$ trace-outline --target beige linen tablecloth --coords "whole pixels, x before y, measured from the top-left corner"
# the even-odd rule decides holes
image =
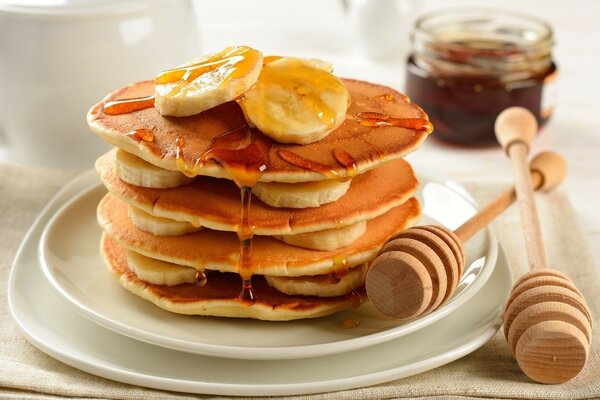
[[[600,270],[576,221],[575,214],[565,194],[559,192],[538,196],[538,205],[549,262],[570,276],[586,297],[594,318],[593,344],[586,369],[576,379],[561,385],[542,385],[531,382],[520,372],[512,358],[502,335],[498,334],[480,349],[456,361],[428,372],[411,377],[375,386],[341,392],[293,397],[300,399],[325,399],[458,398],[463,399],[480,398],[583,399],[600,398],[600,338],[597,327],[600,308]],[[55,192],[72,177],[71,173],[7,165],[0,165],[0,286],[0,398],[21,399],[58,398],[147,399],[220,398],[158,391],[119,383],[90,375],[57,361],[38,350],[25,340],[10,317],[7,305],[6,290],[10,267],[20,241],[38,213]],[[523,273],[527,266],[524,246],[516,206],[494,223],[494,229],[506,251],[515,275]],[[480,204],[492,198],[508,185],[495,182],[471,182],[466,185]]]

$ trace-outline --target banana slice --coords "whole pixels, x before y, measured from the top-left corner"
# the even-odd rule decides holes
[[[155,106],[161,115],[180,116],[187,116],[194,115],[223,103],[234,100],[255,84],[259,76],[263,63],[263,58],[261,52],[245,46],[228,47],[219,52],[204,56],[162,73],[156,77],[155,98]]]
[[[140,158],[128,152],[118,149],[115,156],[115,172],[118,177],[125,182],[137,186],[149,188],[171,188],[180,186],[189,183],[195,179],[186,176],[178,171],[172,171],[163,169],[151,164]]]
[[[315,58],[302,58],[300,59],[317,68],[327,72],[332,73],[333,71],[333,65],[327,61]],[[271,55],[263,57],[263,64],[265,65],[278,60],[285,58],[282,56]]]
[[[128,209],[128,213],[133,224],[139,229],[157,236],[180,236],[201,230],[203,227],[197,227],[188,222],[174,220],[166,218],[154,216],[140,209],[130,205]]]
[[[350,269],[337,283],[332,283],[328,275],[321,275],[293,277],[264,276],[268,284],[281,292],[291,295],[300,295],[324,297],[334,297],[344,295],[364,284],[365,279],[368,268],[366,263]]]
[[[255,126],[266,135],[279,142],[305,144],[320,140],[341,125],[345,118],[350,101],[349,93],[342,82],[328,71],[323,69],[327,64],[308,59],[292,58],[280,58],[265,64],[255,85],[238,100],[244,112],[247,121]]]
[[[288,244],[309,249],[329,251],[345,247],[350,245],[360,238],[366,232],[367,221],[360,221],[362,222],[340,228],[336,228],[313,232],[292,235],[278,236],[277,238]]]
[[[151,284],[173,286],[186,283],[195,283],[197,280],[197,270],[190,267],[186,267],[150,258],[129,250],[127,250],[127,260],[130,270],[135,273],[137,277],[141,280]]]
[[[342,182],[333,180],[296,183],[279,183],[275,182],[265,183],[258,183],[253,186],[252,193],[265,203],[273,207],[304,208],[318,207],[324,204],[336,201],[344,195],[350,187],[351,181]]]

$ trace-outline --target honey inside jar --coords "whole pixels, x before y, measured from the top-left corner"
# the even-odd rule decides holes
[[[498,114],[507,107],[518,106],[524,107],[536,114],[540,128],[547,122],[553,110],[554,85],[558,70],[552,59],[553,34],[549,25],[538,19],[510,13],[485,11],[463,11],[459,10],[436,13],[425,16],[418,21],[413,34],[413,52],[408,60],[406,82],[406,93],[426,111],[435,127],[435,137],[441,140],[467,146],[485,146],[495,144],[494,122]]]

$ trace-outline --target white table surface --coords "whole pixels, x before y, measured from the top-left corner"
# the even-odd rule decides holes
[[[535,142],[531,153],[546,149],[558,150],[566,159],[569,166],[569,176],[563,187],[568,193],[584,230],[598,259],[600,256],[600,82],[600,1],[588,0],[555,1],[535,0],[517,2],[445,0],[441,1],[421,0],[421,10],[446,8],[453,6],[476,6],[506,7],[546,19],[555,29],[556,42],[554,57],[559,67],[558,94],[555,112],[547,127]],[[403,60],[379,61],[366,58],[361,52],[356,40],[354,26],[339,0],[195,0],[196,9],[203,36],[203,52],[214,51],[229,45],[245,44],[258,48],[266,54],[282,54],[325,58],[332,62],[338,75],[383,83],[402,91],[404,78],[404,64]],[[415,153],[409,156],[415,168],[435,169],[451,178],[460,180],[507,179],[511,177],[510,164],[500,149],[465,149],[447,146],[430,139]]]

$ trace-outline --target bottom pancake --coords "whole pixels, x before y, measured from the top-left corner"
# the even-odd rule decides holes
[[[119,279],[119,283],[131,292],[165,310],[179,314],[247,318],[275,321],[283,321],[326,316],[358,305],[367,298],[362,288],[346,296],[328,297],[305,296],[284,294],[269,286],[262,276],[254,276],[252,280],[256,301],[252,303],[238,299],[242,283],[238,274],[213,271],[207,272],[207,284],[201,287],[195,284],[183,284],[175,286],[157,285],[147,283],[141,280],[128,268],[126,250],[107,235],[103,233],[101,248],[107,266]]]

